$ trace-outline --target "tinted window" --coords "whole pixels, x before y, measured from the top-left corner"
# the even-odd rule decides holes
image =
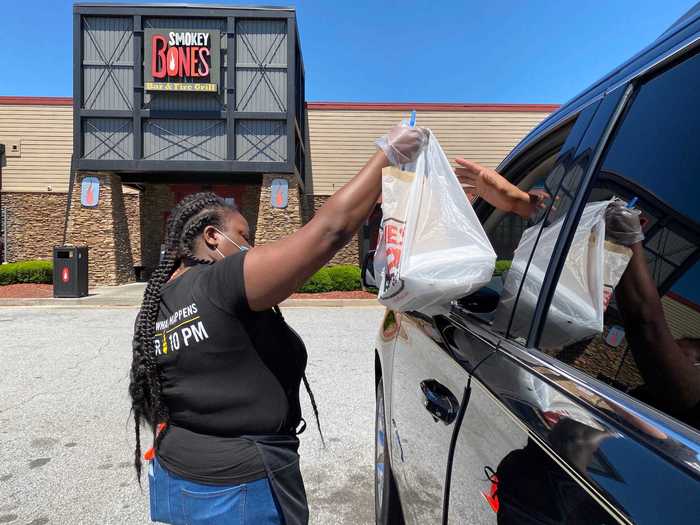
[[[496,283],[499,287],[499,303],[491,318],[493,329],[511,338],[524,342],[529,330],[543,276],[557,236],[550,236],[549,242],[540,242],[540,233],[545,226],[566,215],[583,179],[582,165],[586,163],[586,155],[578,156],[579,147],[594,119],[598,105],[593,105],[582,112],[567,131],[566,139],[560,149],[540,164],[532,168],[520,182],[519,186],[530,193],[536,193],[544,198],[539,208],[525,219],[511,213],[495,212],[486,222],[485,226],[498,255]],[[542,262],[540,271],[530,265],[531,257]]]
[[[542,197],[541,206],[528,217],[524,217],[508,212],[496,210],[492,211],[484,223],[484,227],[497,255],[496,271],[490,283],[480,291],[459,301],[462,305],[483,320],[492,323],[492,327],[497,331],[505,333],[515,301],[515,293],[522,279],[523,272],[511,271],[516,250],[534,249],[534,244],[522,249],[523,237],[538,229],[545,221],[545,217],[554,213],[557,208],[550,206],[553,202],[561,202],[558,193],[565,164],[575,150],[592,112],[586,112],[551,136],[544,138],[549,146],[531,152],[528,158],[523,159],[509,172],[503,172],[504,176],[517,183],[519,188],[529,193],[537,193]],[[556,187],[552,187],[556,180]]]
[[[697,261],[700,257],[700,149],[697,144],[700,130],[700,55],[695,55],[667,70],[639,87],[605,154],[558,283],[539,344],[544,351],[656,407],[697,428],[700,423],[700,266]],[[618,234],[627,230],[612,222],[614,218],[606,202],[620,198],[630,210],[638,210],[644,241]]]

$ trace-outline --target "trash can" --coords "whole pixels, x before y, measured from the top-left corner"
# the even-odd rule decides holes
[[[54,246],[53,253],[53,296],[56,298],[74,298],[88,296],[88,246]]]

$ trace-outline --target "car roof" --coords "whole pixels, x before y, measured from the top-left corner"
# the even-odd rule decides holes
[[[593,84],[563,105],[556,111],[547,117],[522,140],[499,165],[498,170],[505,170],[511,162],[542,136],[568,120],[588,105],[616,87],[646,72],[665,60],[668,56],[690,45],[697,43],[700,38],[700,1],[677,20],[652,43]]]

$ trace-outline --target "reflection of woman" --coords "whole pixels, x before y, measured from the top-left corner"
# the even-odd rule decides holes
[[[164,257],[148,283],[135,329],[130,391],[136,428],[135,467],[140,474],[140,424],[144,419],[154,431],[155,451],[148,454],[152,520],[173,524],[192,523],[298,524],[308,521],[308,510],[298,462],[296,431],[302,421],[298,395],[307,356],[299,339],[272,308],[285,299],[346,244],[371,211],[381,191],[381,169],[387,165],[413,161],[426,136],[419,128],[395,127],[380,143],[382,151],[377,152],[354,178],[326,202],[307,225],[282,240],[251,249],[248,224],[239,211],[212,193],[191,194],[176,206],[169,220]]]
[[[635,395],[695,427],[700,429],[700,366],[696,366],[700,359],[700,345],[697,339],[674,339],[668,326],[657,288],[647,264],[642,244],[643,236],[638,213],[623,207],[609,207],[605,234],[614,242],[629,246],[633,255],[616,289],[616,298],[625,326],[625,335],[645,384]]]
[[[700,340],[691,338],[674,339],[668,327],[657,288],[648,267],[641,242],[644,238],[639,218],[639,212],[626,207],[624,202],[616,201],[606,211],[606,238],[614,243],[630,247],[633,255],[616,289],[616,298],[624,322],[626,335],[633,355],[645,382],[645,386],[634,394],[697,428],[700,428]],[[535,192],[527,193],[517,188],[495,171],[463,159],[456,159],[459,166],[456,172],[467,192],[478,195],[496,208],[529,217],[541,207],[547,195]]]
[[[586,524],[612,524],[617,522],[596,503],[594,499],[556,463],[551,458],[543,449],[529,437],[525,448],[513,450],[503,458],[491,480],[496,486],[497,505],[497,524],[502,525],[513,525],[549,523]],[[576,465],[584,475],[599,444],[607,435],[563,417],[553,430],[559,433],[564,440],[576,439],[575,445],[585,450],[583,457],[573,458],[579,459],[581,464]],[[558,454],[568,451],[557,450]]]

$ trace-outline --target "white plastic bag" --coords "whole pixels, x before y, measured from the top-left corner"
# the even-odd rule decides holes
[[[435,136],[430,132],[428,142],[415,163],[415,172],[405,171],[393,167],[384,169],[382,180],[382,225],[375,260],[375,274],[380,282],[379,301],[390,308],[399,311],[420,310],[424,311],[448,304],[451,300],[465,296],[489,282],[494,270],[496,255],[479,221]]]
[[[547,315],[547,321],[539,345],[541,349],[560,348],[603,332],[603,316],[613,290],[619,281],[631,257],[631,250],[605,241],[605,212],[611,201],[601,201],[586,204],[575,233]],[[505,332],[517,299],[517,307],[510,330],[510,338],[527,337],[535,307],[537,303],[546,271],[563,223],[564,216],[542,230],[539,242],[537,238],[541,225],[535,225],[525,231],[515,252],[511,267],[508,271],[501,300],[497,309],[494,325],[499,331]],[[527,267],[527,276],[518,297],[518,291]],[[527,263],[536,242],[537,246],[528,269]]]

